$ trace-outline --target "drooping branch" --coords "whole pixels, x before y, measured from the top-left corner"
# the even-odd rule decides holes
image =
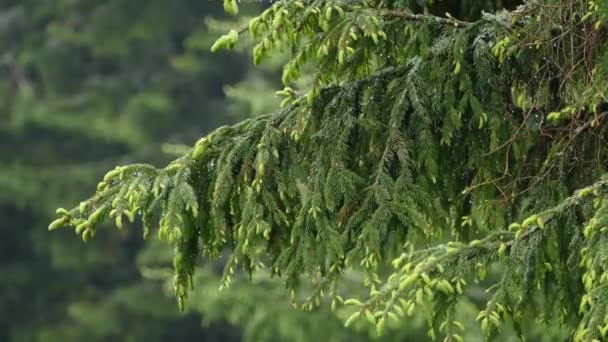
[[[147,232],[158,224],[158,235],[175,247],[176,293],[181,303],[187,297],[198,256],[217,257],[230,248],[222,285],[229,285],[238,264],[250,273],[264,266],[286,279],[288,287],[295,289],[300,278],[323,279],[310,301],[317,302],[324,292],[336,296],[339,280],[346,268],[362,269],[374,301],[389,308],[370,318],[378,324],[401,311],[412,311],[427,300],[435,303],[438,317],[448,317],[444,331],[455,330],[454,307],[466,284],[465,275],[487,272],[488,265],[504,257],[510,260],[484,318],[490,335],[504,318],[515,313],[524,303],[513,303],[507,296],[507,289],[528,300],[534,284],[547,283],[546,263],[568,267],[576,258],[563,255],[570,248],[578,255],[587,243],[580,239],[581,220],[571,212],[583,201],[583,191],[571,198],[566,194],[597,179],[607,162],[606,131],[590,124],[576,134],[574,141],[563,140],[573,133],[563,121],[594,117],[603,102],[593,91],[579,91],[580,84],[602,89],[608,62],[597,52],[588,57],[597,67],[597,78],[589,81],[585,72],[574,72],[582,81],[556,87],[555,80],[563,75],[560,69],[544,65],[548,57],[555,57],[555,49],[541,45],[535,50],[524,45],[533,34],[519,34],[537,27],[538,22],[562,22],[573,10],[550,11],[542,7],[515,14],[487,15],[477,22],[452,28],[441,19],[440,27],[417,15],[403,14],[407,20],[386,20],[374,10],[307,6],[299,13],[295,2],[281,2],[256,20],[250,29],[259,42],[254,53],[257,59],[279,46],[292,46],[292,58],[285,69],[283,81],[287,84],[298,78],[302,66],[310,61],[316,68],[317,81],[307,95],[299,96],[290,88],[283,91],[289,100],[281,111],[220,128],[201,140],[187,153],[162,170],[143,164],[120,167],[109,173],[99,185],[97,194],[72,210],[59,210],[60,217],[50,228],[69,224],[87,240],[104,220],[113,219],[118,227],[140,214]],[[375,272],[388,260],[395,260],[398,268],[408,260],[383,291],[378,291],[379,277]],[[555,281],[558,293],[582,276],[574,271]],[[549,121],[560,135],[543,135],[545,113]],[[505,228],[524,217],[522,228],[510,233]],[[600,272],[601,255],[597,254],[592,264]],[[236,43],[233,33],[219,45]],[[587,6],[573,0],[572,6]],[[597,45],[606,35],[592,41]],[[557,52],[568,55],[567,48]]]

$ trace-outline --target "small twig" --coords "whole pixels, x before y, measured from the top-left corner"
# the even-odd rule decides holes
[[[571,139],[574,139],[579,135],[585,130],[589,128],[594,122],[598,122],[602,120],[607,114],[608,116],[608,110],[607,112],[603,112],[591,120],[580,126],[576,128],[573,135]]]
[[[380,12],[384,15],[390,17],[397,17],[403,19],[415,21],[420,21],[433,20],[437,22],[442,24],[453,25],[457,27],[460,26],[466,27],[474,24],[474,22],[467,22],[459,20],[450,15],[446,12],[447,18],[435,16],[420,14],[415,14],[408,12],[389,10]]]

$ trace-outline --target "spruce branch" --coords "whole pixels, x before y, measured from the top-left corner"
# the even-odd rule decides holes
[[[49,227],[72,226],[85,240],[93,236],[102,222],[111,218],[118,227],[140,215],[147,233],[158,225],[158,236],[174,246],[175,290],[181,304],[186,300],[199,255],[215,258],[230,249],[221,285],[227,287],[238,274],[238,265],[249,275],[264,266],[285,280],[289,289],[295,291],[302,279],[323,279],[303,306],[310,310],[328,292],[337,299],[340,279],[347,269],[361,270],[372,295],[367,303],[354,302],[360,314],[383,330],[387,320],[417,311],[422,306],[432,308],[437,331],[458,339],[454,307],[464,296],[469,281],[487,277],[490,264],[501,263],[503,275],[493,288],[494,296],[479,319],[489,339],[505,321],[533,311],[535,287],[546,286],[541,298],[558,297],[549,316],[566,315],[581,324],[580,333],[604,318],[604,302],[593,299],[604,293],[605,256],[605,178],[596,183],[608,160],[606,129],[590,130],[605,119],[603,94],[608,73],[608,60],[602,52],[606,34],[585,35],[590,23],[572,25],[555,41],[542,29],[547,22],[564,25],[577,20],[577,11],[588,10],[585,3],[572,0],[563,8],[530,5],[516,12],[487,14],[479,21],[468,23],[413,14],[404,9],[371,8],[365,1],[357,8],[317,0],[311,3],[278,2],[248,27],[258,43],[254,51],[256,61],[286,45],[292,53],[282,75],[285,85],[299,78],[303,65],[315,67],[315,85],[302,97],[290,87],[283,91],[290,99],[281,110],[214,131],[164,169],[142,164],[119,167],[106,175],[95,195],[74,209],[58,211],[59,218]],[[574,120],[547,133],[543,113],[578,114],[595,119],[582,124]],[[397,269],[382,288],[379,273],[388,259]],[[585,63],[573,63],[575,46],[585,47]],[[579,298],[565,293],[583,296],[581,317],[570,309]],[[219,43],[231,46],[240,35],[235,31]],[[530,48],[529,41],[538,40],[538,48]],[[595,185],[569,195],[585,184]],[[598,203],[590,209],[590,199]]]

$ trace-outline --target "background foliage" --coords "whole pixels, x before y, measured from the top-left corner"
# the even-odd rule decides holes
[[[144,251],[140,236],[127,231],[110,233],[89,246],[82,245],[74,235],[68,233],[49,236],[44,229],[57,203],[69,204],[93,189],[92,182],[103,174],[108,165],[145,160],[161,165],[171,159],[177,144],[189,144],[197,137],[224,123],[232,122],[248,114],[240,100],[226,102],[222,87],[249,78],[249,59],[233,54],[210,54],[209,46],[215,38],[206,23],[206,17],[223,15],[221,7],[212,2],[190,1],[153,1],[139,2],[119,1],[3,1],[0,10],[0,99],[2,111],[0,115],[0,217],[2,232],[0,243],[0,341],[163,340],[185,339],[238,340],[242,333],[222,317],[219,323],[202,330],[199,314],[180,315],[173,301],[163,296],[160,284],[142,280],[135,258]]]

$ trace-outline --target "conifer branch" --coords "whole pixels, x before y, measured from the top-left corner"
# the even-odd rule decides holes
[[[545,285],[547,296],[559,298],[558,307],[571,308],[570,284],[584,282],[582,319],[570,310],[551,313],[575,318],[583,331],[604,318],[604,303],[591,298],[604,293],[604,254],[608,240],[601,228],[607,218],[605,178],[569,197],[572,190],[596,181],[608,162],[605,130],[589,133],[589,127],[605,118],[606,112],[579,127],[567,126],[554,138],[543,134],[544,113],[557,123],[579,112],[591,118],[596,108],[605,108],[603,94],[608,73],[608,61],[601,49],[607,38],[604,33],[585,40],[583,32],[598,24],[571,25],[555,46],[543,24],[578,22],[577,11],[589,10],[585,2],[570,0],[570,6],[557,9],[531,5],[517,11],[486,15],[479,21],[466,23],[450,18],[431,18],[385,8],[372,8],[363,1],[357,10],[331,2],[300,3],[281,0],[252,22],[249,29],[258,44],[253,52],[256,63],[275,49],[290,45],[292,54],[282,74],[285,85],[299,78],[303,65],[314,65],[316,84],[301,98],[290,87],[282,92],[289,97],[282,110],[219,129],[198,141],[192,149],[162,170],[143,164],[120,167],[106,175],[95,195],[75,209],[58,211],[59,217],[49,228],[71,225],[86,241],[104,220],[113,219],[120,228],[124,216],[131,222],[141,213],[146,233],[158,223],[158,236],[174,245],[175,290],[181,304],[187,297],[198,256],[218,257],[226,248],[231,250],[221,284],[228,287],[240,265],[249,275],[265,264],[294,291],[302,278],[326,278],[304,306],[309,309],[329,290],[337,297],[339,280],[346,268],[360,269],[365,275],[363,284],[371,289],[370,300],[356,308],[381,330],[387,318],[427,306],[434,309],[433,321],[442,332],[455,330],[454,305],[464,297],[468,280],[485,278],[494,262],[505,266],[490,302],[478,319],[490,339],[505,320],[532,308],[535,286]],[[398,269],[379,291],[379,269],[388,259]],[[572,46],[584,46],[588,53],[585,66],[573,63]],[[213,48],[234,46],[239,35],[236,31],[220,39]],[[550,266],[568,270],[558,278],[548,275]],[[528,218],[504,231],[511,221]],[[595,24],[604,18],[592,11]],[[528,48],[529,41],[538,41],[537,48]],[[445,24],[457,24],[459,29],[446,29]],[[403,20],[385,20],[384,14]],[[597,208],[589,208],[592,197]]]

